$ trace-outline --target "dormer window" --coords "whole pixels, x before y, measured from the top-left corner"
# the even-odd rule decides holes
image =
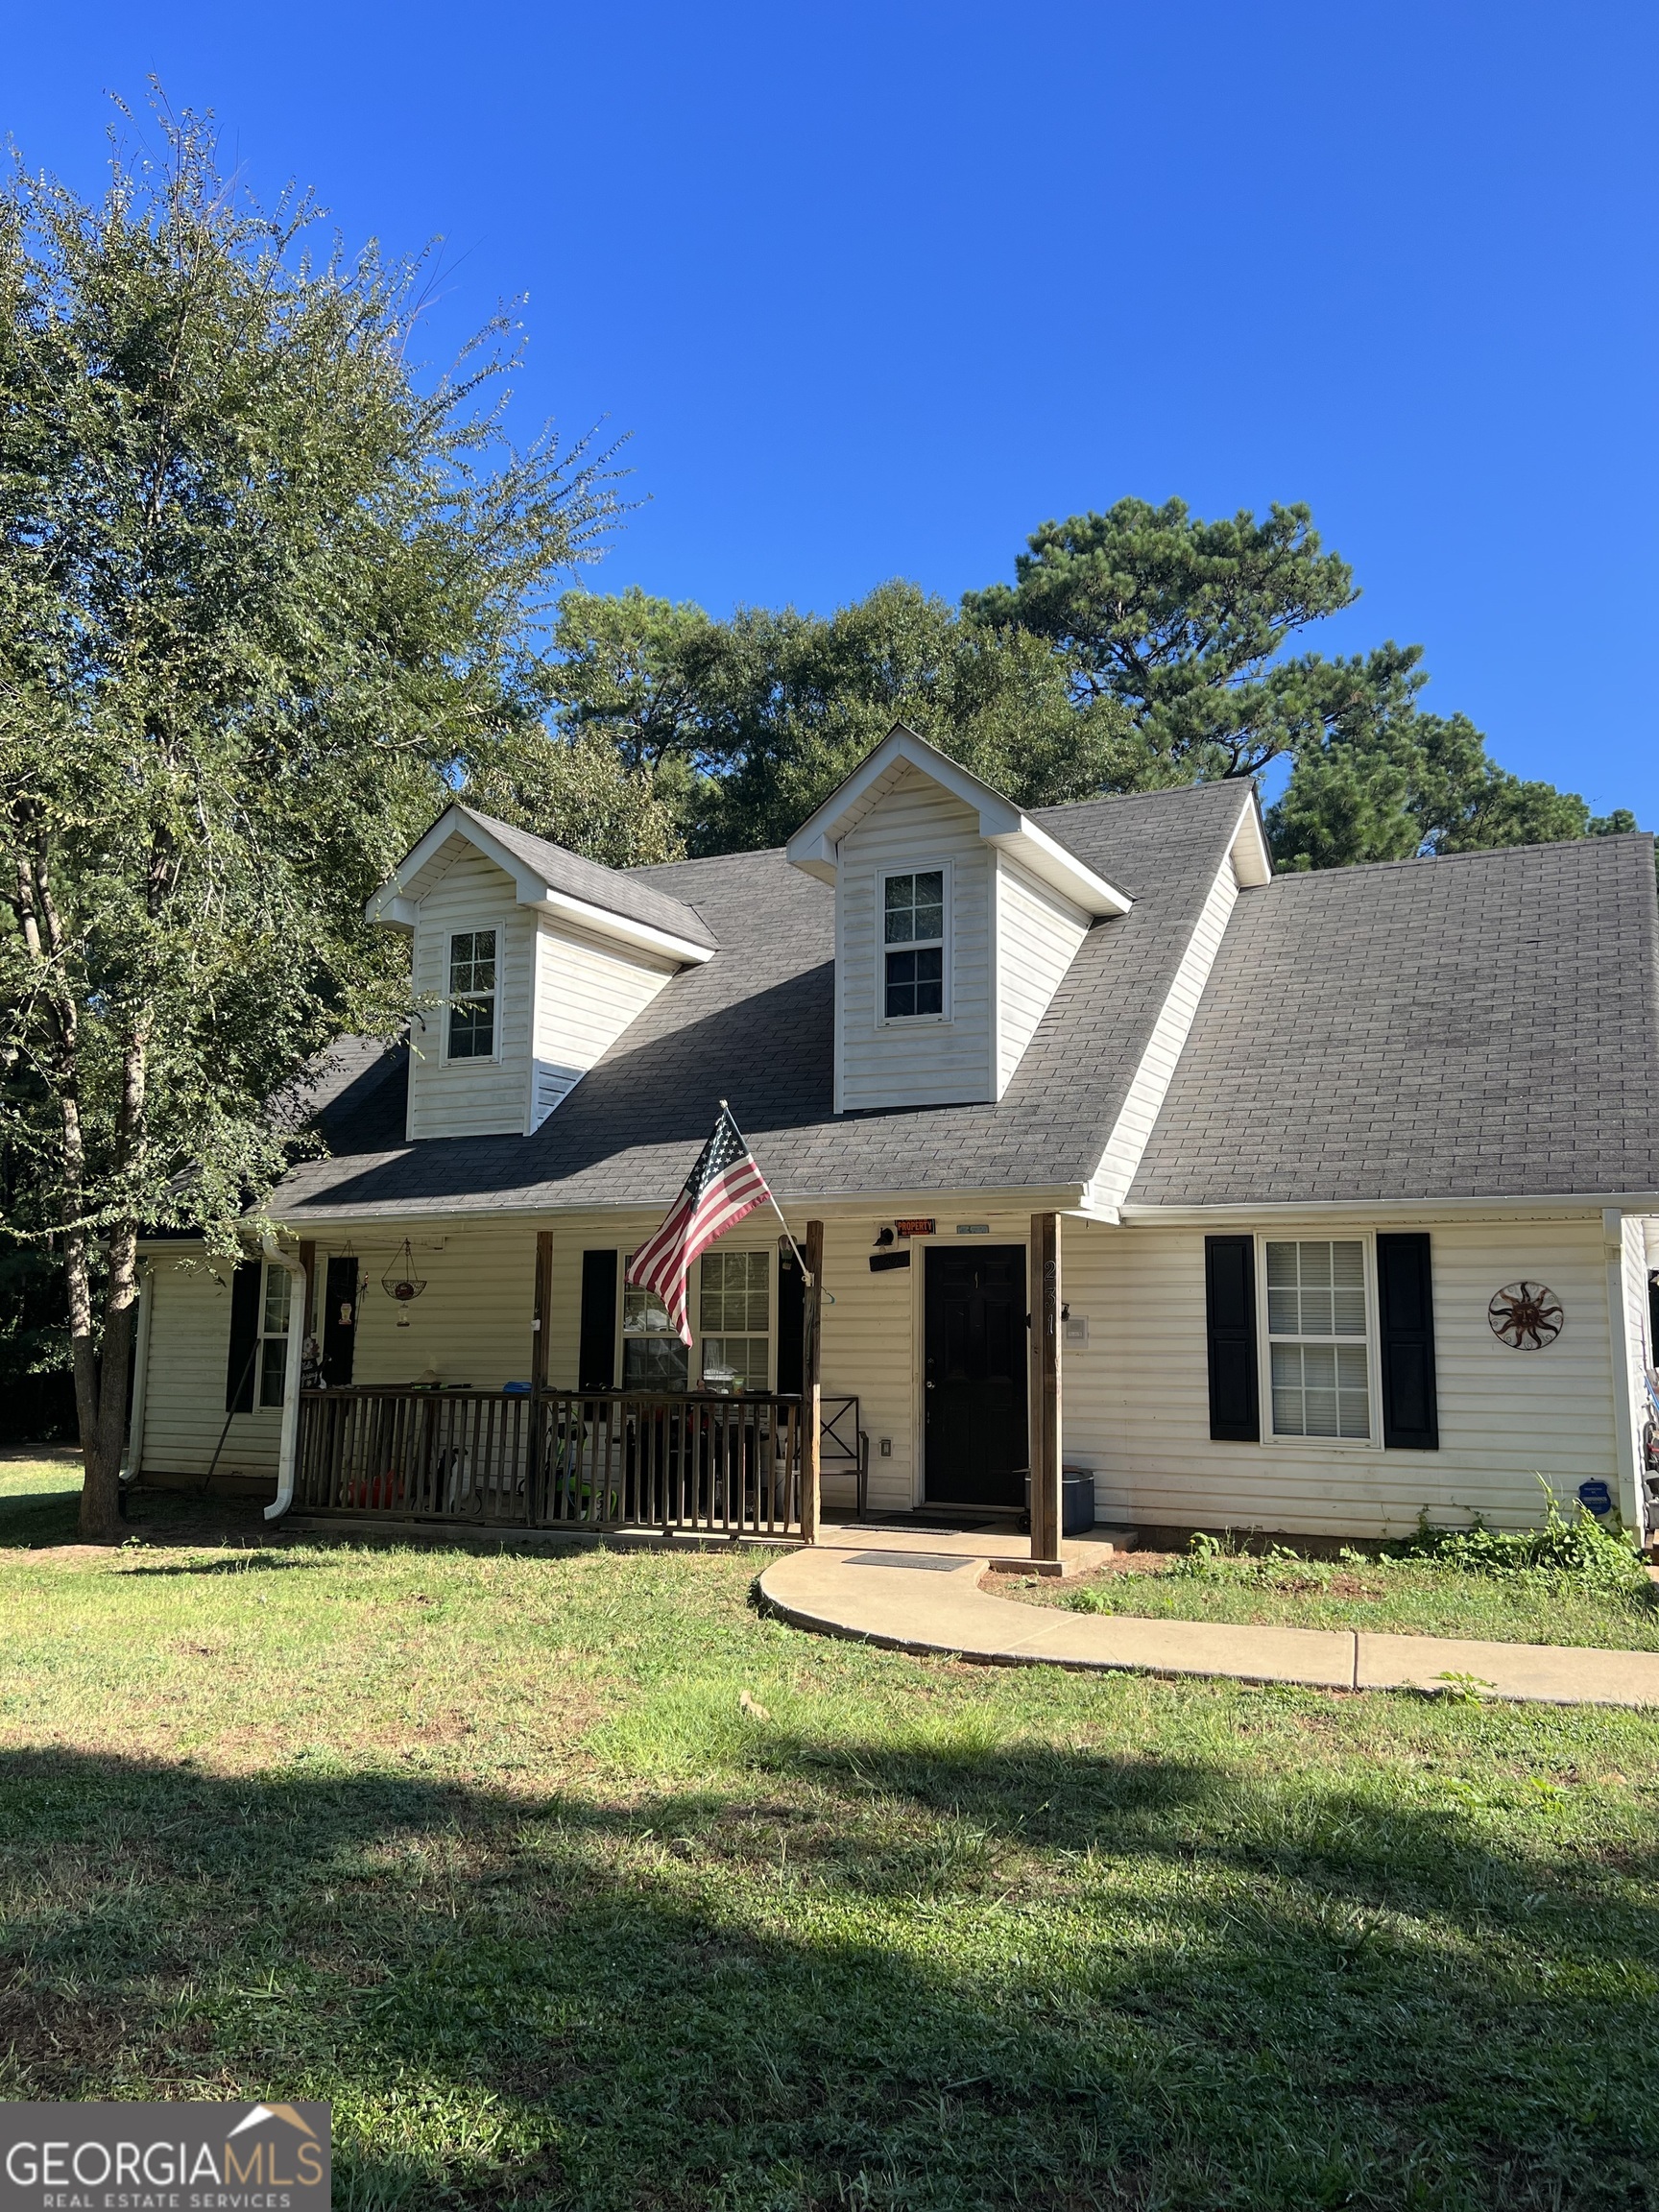
[[[495,929],[453,933],[449,940],[449,994],[447,1057],[450,1061],[489,1059],[494,1055],[496,1004],[496,933]]]
[[[885,1020],[892,1021],[924,1017],[942,1018],[945,1012],[945,871],[937,870],[889,874],[884,878],[883,984]]]

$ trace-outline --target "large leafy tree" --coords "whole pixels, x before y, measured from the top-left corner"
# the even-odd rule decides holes
[[[745,608],[721,623],[691,603],[574,590],[563,601],[551,684],[565,729],[610,742],[624,769],[645,776],[695,852],[780,843],[897,719],[901,719],[1028,805],[1260,771],[1287,756],[1291,781],[1270,819],[1283,862],[1309,867],[1576,835],[1629,824],[1623,813],[1593,822],[1581,799],[1503,771],[1467,717],[1422,714],[1422,649],[1389,642],[1362,655],[1329,657],[1299,648],[1305,632],[1357,598],[1349,566],[1322,545],[1305,506],[1212,522],[1192,517],[1183,502],[1123,500],[1108,511],[1044,524],[1016,562],[1016,581],[967,594],[959,610],[907,583],[887,583],[830,616]]]
[[[611,741],[627,766],[647,772],[693,851],[705,853],[778,844],[901,718],[1011,795],[1032,805],[1085,796],[1133,774],[1132,731],[1113,702],[1077,701],[1065,665],[1045,641],[1022,631],[966,623],[949,604],[908,584],[891,582],[827,617],[786,610],[741,609],[727,622],[714,622],[701,609],[632,591],[612,597],[577,590],[565,595],[556,635],[561,663],[552,676],[565,728]]]
[[[0,1095],[12,1187],[27,1190],[12,1235],[51,1244],[62,1258],[84,1475],[81,1527],[93,1537],[114,1530],[138,1234],[144,1224],[201,1223],[222,1244],[285,1164],[265,1102],[334,1034],[392,1029],[408,1003],[401,961],[361,923],[361,901],[458,784],[488,783],[506,746],[533,788],[539,714],[536,620],[556,575],[597,547],[616,502],[602,460],[502,445],[491,383],[513,357],[505,325],[487,332],[455,374],[424,385],[411,368],[419,267],[306,249],[316,210],[294,195],[265,213],[220,173],[206,125],[165,122],[162,160],[116,155],[108,194],[89,205],[58,181],[18,171],[0,196]]]
[[[1080,699],[1116,705],[1135,733],[1130,773],[1141,785],[1252,774],[1335,728],[1397,706],[1420,656],[1418,648],[1386,644],[1364,658],[1331,661],[1286,649],[1307,627],[1350,606],[1358,598],[1349,565],[1323,548],[1307,506],[1272,506],[1262,520],[1246,511],[1222,521],[1200,520],[1177,498],[1159,507],[1128,497],[1107,510],[1043,524],[1016,563],[1016,582],[967,594],[963,607],[979,624],[1017,628],[1046,641],[1063,661]]]

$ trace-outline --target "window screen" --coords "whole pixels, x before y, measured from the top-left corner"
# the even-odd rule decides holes
[[[628,1286],[624,1292],[623,1331],[624,1334],[623,1387],[634,1391],[685,1390],[687,1384],[688,1355],[661,1299],[653,1291]]]
[[[292,1278],[284,1267],[267,1262],[260,1320],[259,1380],[258,1402],[261,1407],[279,1407],[283,1404],[286,1376],[287,1343],[292,1299]]]
[[[448,1057],[452,1060],[490,1058],[494,1050],[496,973],[496,932],[492,929],[453,934],[450,939],[449,969]]]
[[[944,875],[942,870],[887,876],[884,885],[884,1013],[889,1020],[943,1013]]]
[[[1368,1303],[1362,1240],[1268,1241],[1266,1248],[1268,1324],[1273,1432],[1279,1435],[1365,1440],[1370,1437]]]
[[[700,1269],[699,1323],[703,1335],[701,1371],[705,1381],[763,1391],[768,1387],[770,1361],[770,1256],[767,1252],[706,1252]]]

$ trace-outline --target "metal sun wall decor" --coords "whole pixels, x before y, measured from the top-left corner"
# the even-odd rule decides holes
[[[1553,1292],[1542,1284],[1523,1280],[1506,1285],[1492,1297],[1488,1310],[1489,1324],[1495,1335],[1513,1349],[1542,1349],[1558,1337],[1564,1324],[1564,1312]]]

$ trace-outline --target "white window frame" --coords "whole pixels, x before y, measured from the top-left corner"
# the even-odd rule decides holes
[[[1259,1401],[1262,1410],[1262,1444],[1272,1449],[1329,1451],[1349,1454],[1382,1451],[1380,1311],[1374,1233],[1347,1227],[1339,1230],[1306,1225],[1255,1232],[1259,1372]],[[1358,1242],[1361,1245],[1366,1310],[1366,1353],[1369,1434],[1366,1438],[1324,1437],[1279,1433],[1274,1427],[1272,1404],[1272,1336],[1267,1293],[1267,1247],[1269,1243],[1334,1242]],[[1340,1339],[1280,1338],[1279,1342],[1344,1341]]]
[[[875,1005],[877,1029],[909,1031],[927,1026],[950,1025],[953,1020],[953,865],[948,857],[926,857],[878,867],[876,874],[874,930],[876,953]],[[942,955],[942,1009],[940,1013],[889,1016],[886,1011],[886,958],[889,950],[904,950],[904,947],[888,947],[885,938],[886,886],[891,878],[938,872],[942,878],[943,933],[940,945]]]
[[[469,928],[445,927],[442,935],[444,991],[442,1023],[442,1065],[461,1070],[500,1065],[502,1053],[503,991],[502,984],[505,931],[499,922],[478,924]],[[492,993],[461,993],[462,1001],[489,996],[493,1002],[493,1048],[491,1054],[450,1057],[450,1009],[457,1001],[451,987],[454,940],[463,934],[474,937],[488,930],[495,938],[495,984]]]
[[[297,1301],[293,1275],[276,1262],[266,1261],[264,1264],[260,1283],[256,1353],[253,1379],[253,1406],[255,1411],[280,1409],[285,1396],[287,1346],[295,1324]],[[272,1285],[278,1279],[287,1286],[287,1325],[280,1334],[267,1330],[268,1303]],[[283,1348],[282,1369],[275,1398],[267,1398],[265,1391],[266,1348],[267,1343],[279,1343]]]
[[[703,1388],[707,1359],[706,1345],[710,1340],[738,1335],[752,1341],[762,1334],[766,1340],[765,1376],[758,1388],[769,1393],[775,1386],[777,1349],[778,1278],[776,1244],[761,1246],[734,1244],[723,1252],[719,1244],[699,1258],[696,1268],[695,1300],[693,1306],[696,1387]],[[707,1331],[702,1326],[703,1268],[709,1257],[760,1257],[765,1264],[765,1284],[767,1325],[763,1333],[750,1329]]]
[[[752,1339],[764,1333],[767,1342],[766,1380],[759,1387],[769,1393],[777,1387],[779,1278],[776,1246],[735,1245],[729,1247],[733,1253],[760,1253],[766,1261],[767,1330],[704,1331],[701,1320],[702,1272],[706,1255],[700,1257],[691,1269],[687,1285],[687,1308],[693,1330],[693,1342],[687,1353],[687,1392],[702,1391],[706,1360],[705,1340],[736,1334]],[[627,1262],[633,1246],[618,1249],[616,1321],[618,1387],[626,1390],[626,1345],[629,1334],[626,1323]]]

